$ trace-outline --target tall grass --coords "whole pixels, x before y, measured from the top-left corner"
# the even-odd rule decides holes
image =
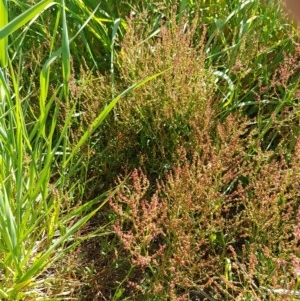
[[[97,197],[83,204],[79,200],[73,199],[78,186],[85,186],[80,181],[70,184],[70,180],[77,172],[80,161],[77,152],[88,140],[93,131],[100,125],[122,96],[116,97],[98,116],[71,149],[69,131],[72,125],[76,111],[76,102],[71,101],[69,89],[71,73],[71,61],[70,44],[73,40],[69,36],[67,10],[68,9],[64,0],[58,2],[45,0],[32,5],[21,14],[9,20],[10,14],[14,11],[13,4],[3,0],[0,4],[0,50],[0,87],[1,97],[0,120],[0,207],[0,298],[6,300],[35,300],[47,297],[42,288],[48,285],[53,279],[47,279],[47,269],[67,252],[78,244],[73,235],[107,202],[105,198]],[[32,106],[33,95],[37,92],[29,89],[28,94],[23,93],[23,61],[22,51],[31,51],[23,48],[21,43],[16,48],[10,49],[9,38],[23,26],[21,34],[25,40],[29,28],[41,17],[44,11],[56,6],[55,25],[50,42],[49,57],[40,71],[38,110]],[[55,63],[61,66],[61,84],[51,83],[50,79],[53,71],[51,67]],[[59,131],[57,122],[63,108],[69,108]],[[153,78],[153,76],[131,86],[123,94],[135,89]],[[92,18],[93,13],[81,26],[75,36],[79,34]],[[55,51],[57,35],[61,35],[61,46]],[[17,56],[12,59],[9,54],[17,50]],[[34,117],[28,118],[29,113]]]
[[[29,127],[26,123],[26,112],[23,105],[30,103],[30,97],[21,97],[20,92],[21,85],[22,61],[19,61],[19,65],[13,65],[8,53],[9,49],[8,37],[22,26],[38,17],[44,9],[56,4],[54,1],[42,1],[33,6],[21,15],[8,22],[8,11],[6,1],[1,1],[1,16],[6,16],[2,20],[0,33],[1,37],[1,130],[1,182],[0,186],[1,204],[0,220],[1,236],[1,283],[0,292],[1,298],[8,300],[25,300],[39,295],[37,288],[38,283],[37,279],[53,261],[57,260],[67,250],[62,247],[71,237],[99,208],[99,203],[96,209],[85,216],[78,218],[94,201],[62,215],[69,202],[68,195],[72,192],[59,190],[61,178],[55,181],[51,179],[53,175],[53,166],[58,159],[58,151],[61,146],[61,141],[67,139],[68,129],[71,123],[71,116],[69,116],[57,140],[53,144],[53,139],[59,107],[55,105],[52,119],[46,130],[47,118],[50,110],[53,106],[55,94],[60,94],[60,98],[67,95],[69,68],[69,61],[67,29],[65,19],[63,17],[63,35],[64,39],[62,63],[64,72],[63,77],[66,81],[63,87],[58,87],[51,96],[47,97],[48,89],[42,80],[40,102],[40,113],[33,127]],[[64,2],[60,9],[64,17],[65,15]],[[72,248],[75,242],[71,242],[68,248]],[[63,151],[66,152],[66,144]],[[65,94],[60,92],[64,89]]]

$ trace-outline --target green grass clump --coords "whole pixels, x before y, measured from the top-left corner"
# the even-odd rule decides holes
[[[73,159],[67,146],[68,140],[68,130],[72,122],[72,110],[67,116],[61,131],[57,136],[56,130],[57,118],[60,110],[59,101],[55,104],[55,99],[68,101],[68,83],[70,76],[70,62],[69,43],[64,0],[58,8],[62,24],[62,45],[58,52],[61,56],[61,60],[63,85],[56,87],[49,93],[49,85],[50,65],[46,64],[40,72],[40,80],[39,109],[35,110],[33,123],[26,123],[28,112],[32,109],[30,101],[31,91],[22,92],[22,45],[18,45],[17,49],[8,44],[8,37],[20,28],[39,16],[43,10],[58,3],[51,1],[41,1],[8,22],[9,10],[7,1],[1,1],[1,16],[4,16],[0,33],[2,40],[0,92],[1,90],[1,107],[0,111],[1,119],[1,161],[0,191],[1,205],[0,220],[1,238],[0,251],[1,273],[0,295],[2,300],[31,300],[47,296],[41,289],[41,278],[47,278],[47,269],[63,256],[70,249],[74,248],[77,243],[73,238],[74,234],[98,211],[103,203],[93,200],[83,205],[72,197],[76,185],[66,187],[66,181],[74,171],[71,164],[66,164]],[[43,285],[50,285],[56,280],[49,277]],[[10,55],[10,49],[15,52],[16,58]],[[93,205],[97,205],[94,209],[87,212]],[[58,55],[52,56],[52,60],[57,59]],[[52,121],[48,118],[52,113]],[[26,29],[23,33],[25,39]]]
[[[1,155],[0,197],[1,201],[0,223],[1,235],[0,251],[1,273],[0,296],[5,300],[35,300],[39,298],[47,298],[48,292],[44,288],[65,281],[56,276],[52,276],[48,269],[56,266],[55,262],[62,259],[68,251],[73,249],[80,243],[73,236],[105,204],[106,199],[100,196],[88,200],[82,204],[80,191],[85,188],[85,182],[80,179],[74,180],[78,174],[84,175],[78,167],[82,160],[78,151],[121,97],[116,97],[93,121],[78,140],[71,140],[70,131],[74,126],[76,113],[76,100],[71,98],[71,62],[70,45],[74,37],[69,38],[66,6],[64,0],[59,3],[43,0],[25,9],[23,13],[14,17],[9,22],[9,16],[15,14],[14,5],[1,1],[1,50],[0,88],[1,102],[0,114],[1,118],[1,135],[0,139]],[[42,13],[44,9],[51,9],[55,5],[56,9],[51,13],[54,18],[54,32],[49,42],[50,50],[48,59],[40,65],[41,60],[48,55],[42,54],[36,65],[29,64],[35,74],[39,74],[38,78],[28,78],[23,68],[25,61],[22,54],[28,44],[24,42],[30,26]],[[12,44],[8,43],[9,37],[13,37],[20,27],[28,25]],[[52,65],[55,62],[61,73],[54,72],[57,80],[52,80]],[[63,294],[67,287],[53,289],[53,296]],[[151,78],[150,77],[141,82],[133,85],[123,93],[131,91]],[[60,30],[60,47],[55,50],[57,46],[56,30]],[[79,33],[89,20],[87,19],[75,35]],[[23,84],[29,84],[29,88],[24,92]],[[39,88],[39,94],[34,89],[37,84]],[[45,37],[50,32],[46,28]],[[42,35],[43,31],[35,34]],[[64,118],[63,122],[57,119]]]

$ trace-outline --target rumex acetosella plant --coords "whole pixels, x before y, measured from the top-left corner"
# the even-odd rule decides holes
[[[299,178],[299,155],[297,129],[292,132],[291,157],[284,153],[263,151],[256,139],[260,135],[251,131],[254,123],[233,114],[223,123],[218,122],[219,110],[225,103],[217,98],[215,76],[219,77],[218,87],[222,94],[228,83],[245,91],[254,90],[242,84],[252,78],[248,71],[254,57],[258,66],[276,52],[274,46],[257,56],[254,47],[247,61],[238,58],[230,73],[213,69],[215,65],[223,68],[229,54],[231,63],[235,61],[240,45],[244,56],[249,43],[243,29],[255,29],[253,20],[269,21],[273,24],[273,18],[243,17],[249,9],[255,13],[260,11],[257,1],[227,1],[225,11],[220,3],[210,6],[206,19],[199,16],[192,22],[187,22],[182,14],[178,19],[176,9],[165,15],[167,1],[155,6],[160,17],[154,23],[144,22],[146,15],[132,13],[126,24],[123,19],[110,17],[102,8],[109,10],[118,5],[117,1],[52,1],[48,0],[23,2],[0,0],[0,237],[0,300],[66,299],[71,290],[69,279],[59,279],[59,270],[68,270],[66,253],[78,244],[74,234],[106,203],[95,193],[113,184],[116,175],[129,171],[130,178],[119,176],[119,190],[110,200],[111,212],[101,215],[113,222],[114,238],[110,236],[96,253],[102,265],[95,274],[104,290],[109,291],[106,298],[115,300],[194,300],[207,298],[219,300],[278,300],[290,297],[277,294],[277,289],[292,291],[297,285],[299,222],[297,215]],[[109,77],[90,70],[89,66],[110,71]],[[286,129],[290,121],[285,118],[277,129],[281,132]],[[180,11],[185,6],[194,9],[192,1],[181,1]],[[297,119],[297,111],[287,112],[292,121]],[[99,128],[108,113],[114,111],[103,127]],[[244,78],[240,81],[231,76],[240,74],[242,69]],[[95,189],[85,190],[87,179]],[[25,60],[33,53],[35,64]],[[80,273],[92,271],[79,266]],[[279,72],[279,76],[286,74],[283,65]],[[257,36],[270,36],[267,30]],[[100,233],[105,222],[98,222]],[[231,30],[238,23],[241,30]],[[81,204],[81,198],[92,201]],[[231,89],[231,97],[239,89]],[[275,75],[272,87],[277,88]],[[100,289],[93,297],[100,298]],[[220,44],[225,50],[218,54]],[[155,79],[147,85],[141,85],[151,79]],[[220,77],[226,84],[221,88]]]
[[[120,52],[120,66],[126,62],[119,72],[124,81],[130,81],[165,66],[169,69],[162,76],[126,99],[115,108],[114,123],[107,125],[118,139],[111,139],[109,156],[116,159],[113,164],[126,171],[133,170],[130,176],[120,177],[118,182],[120,186],[115,196],[111,197],[110,204],[115,217],[113,229],[121,244],[115,248],[123,258],[116,263],[117,274],[124,273],[124,280],[117,283],[114,299],[131,298],[135,300],[250,300],[290,300],[298,286],[297,262],[299,238],[294,226],[298,224],[300,144],[296,132],[291,133],[295,142],[290,149],[291,157],[278,149],[268,152],[259,138],[258,130],[253,126],[258,121],[245,118],[238,113],[230,114],[223,123],[216,119],[220,111],[215,103],[212,71],[205,68],[205,55],[202,48],[193,47],[193,25],[171,23],[170,28],[162,28],[159,35],[152,40],[143,40],[142,35],[144,28],[132,28],[129,21],[128,33],[124,38],[123,45],[128,45]],[[131,161],[128,150],[135,155]],[[297,116],[291,111],[291,120]]]
[[[116,195],[110,201],[111,206],[118,218],[113,228],[122,243],[131,267],[123,287],[138,300],[191,300],[209,295],[216,300],[285,300],[286,296],[276,295],[276,289],[286,290],[292,293],[297,284],[297,276],[294,267],[295,258],[299,256],[297,235],[294,234],[294,228],[297,223],[297,213],[300,179],[298,170],[300,162],[299,142],[292,162],[286,162],[284,157],[262,152],[258,146],[255,154],[249,157],[245,148],[251,140],[241,139],[244,129],[241,119],[237,123],[231,115],[223,125],[219,125],[213,142],[208,134],[199,131],[199,140],[203,143],[195,152],[193,158],[188,158],[184,149],[180,149],[180,159],[172,171],[167,172],[164,181],[158,181],[154,190],[146,176],[141,170],[135,169],[129,179],[120,179],[121,186]]]
[[[195,146],[189,142],[194,132],[193,126],[204,112],[205,102],[210,99],[214,88],[213,77],[210,71],[204,68],[204,56],[202,44],[193,45],[193,39],[197,23],[189,24],[181,23],[177,25],[173,16],[171,30],[166,26],[162,26],[161,31],[150,39],[144,39],[147,34],[147,25],[140,24],[133,18],[128,20],[128,28],[121,45],[121,50],[118,56],[118,75],[120,79],[115,87],[116,91],[122,90],[125,86],[130,85],[140,78],[144,78],[153,72],[165,71],[160,77],[155,79],[150,85],[141,87],[137,93],[130,94],[114,108],[114,114],[107,120],[105,128],[106,134],[99,133],[98,146],[102,150],[100,164],[108,160],[106,177],[110,175],[112,180],[126,165],[131,168],[142,166],[155,177],[162,176],[165,170],[171,167],[176,158],[176,147],[185,145],[191,152]]]

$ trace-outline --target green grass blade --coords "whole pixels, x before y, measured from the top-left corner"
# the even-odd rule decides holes
[[[0,30],[0,39],[6,38],[7,36],[11,34],[30,21],[31,21],[37,17],[43,10],[48,8],[56,4],[56,2],[51,0],[43,0],[38,3],[8,23],[2,28]]]
[[[115,74],[114,70],[115,52],[115,42],[117,35],[120,23],[121,23],[121,19],[119,18],[115,20],[114,23],[112,34],[111,49],[111,60],[110,65],[111,63],[110,70],[111,76],[112,94],[112,98],[116,97],[115,96]]]
[[[70,43],[69,39],[67,23],[66,18],[66,12],[65,1],[63,0],[62,3],[62,54],[62,66],[64,85],[64,90],[65,98],[68,99],[69,90],[68,86],[71,72],[70,67],[70,49],[69,45]]]
[[[7,36],[1,39],[0,37],[0,67],[7,67],[8,62],[7,53],[8,42],[8,38]],[[1,15],[0,22],[0,30],[7,25],[8,21],[8,15],[7,4],[7,0],[0,0],[0,17]]]

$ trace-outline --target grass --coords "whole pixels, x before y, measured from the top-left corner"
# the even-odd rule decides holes
[[[172,1],[104,1],[96,4],[92,1],[2,1],[0,8],[0,143],[0,300],[7,300],[235,300],[297,300],[299,292],[299,160],[299,43],[297,30],[280,5],[271,1]]]

